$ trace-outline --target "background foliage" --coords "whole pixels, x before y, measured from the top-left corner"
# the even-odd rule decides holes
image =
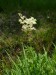
[[[29,1],[25,0],[0,0],[0,74],[5,75],[10,75],[9,73],[10,71],[11,75],[17,75],[18,72],[23,73],[22,75],[24,75],[28,73],[30,72],[32,75],[37,75],[36,73],[37,71],[39,75],[56,75],[56,48],[55,44],[56,46],[56,0],[27,0]],[[24,15],[28,18],[32,17],[36,18],[37,22],[37,24],[33,26],[36,28],[36,31],[33,31],[28,34],[28,35],[23,32],[22,29],[22,25],[18,22],[19,18],[18,13],[22,13]],[[23,50],[22,45],[22,44],[26,46],[27,46],[27,48],[23,46],[24,48]],[[31,59],[29,63],[28,61],[29,61],[28,57],[32,58]],[[19,55],[18,58],[15,56]],[[18,64],[19,62],[20,60],[20,64]],[[16,62],[13,61],[16,60]],[[5,52],[7,51],[8,53]],[[8,58],[9,55],[9,60]],[[23,51],[24,49],[24,53]],[[32,57],[31,55],[32,53]],[[35,54],[35,58],[34,56]],[[19,57],[19,61],[18,59]],[[19,67],[19,71],[18,69]],[[30,67],[30,71],[29,70]],[[28,68],[28,72],[27,71]],[[55,48],[54,47],[55,45]],[[9,61],[11,62],[8,62]],[[21,66],[22,65],[24,66]]]
[[[0,10],[3,9],[3,10],[8,12],[11,11],[17,11],[19,7],[21,10],[21,7],[24,11],[24,9],[27,10],[43,10],[43,9],[47,10],[51,9],[49,10],[56,10],[56,0],[52,1],[54,0],[27,0],[29,1],[25,0],[5,0],[7,1],[3,0],[0,0]]]

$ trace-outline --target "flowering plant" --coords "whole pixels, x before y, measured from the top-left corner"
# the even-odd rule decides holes
[[[34,30],[36,30],[36,28],[32,26],[37,23],[35,22],[37,21],[34,17],[26,18],[26,16],[24,16],[20,13],[17,14],[21,17],[20,18],[19,21],[21,25],[22,23],[22,31],[26,32]]]

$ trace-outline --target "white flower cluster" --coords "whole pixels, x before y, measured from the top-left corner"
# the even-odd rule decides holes
[[[37,20],[35,19],[33,18],[35,17],[28,18],[27,19],[25,15],[24,17],[21,13],[18,13],[18,14],[20,17],[19,21],[21,25],[22,23],[22,30],[26,32],[26,31],[30,31],[35,30],[37,29],[34,27],[33,28],[34,23],[35,25]]]

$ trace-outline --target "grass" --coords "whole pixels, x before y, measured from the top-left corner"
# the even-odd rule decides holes
[[[52,11],[51,13],[49,12],[50,13],[45,13],[45,14],[43,17],[44,12],[39,12],[41,13],[37,12],[36,11],[36,16],[34,12],[30,14],[30,12],[26,12],[27,17],[28,16],[30,16],[31,15],[36,17],[37,21],[37,25],[35,26],[37,30],[35,31],[37,32],[33,32],[29,34],[30,36],[29,37],[21,31],[20,32],[21,28],[20,26],[21,26],[17,21],[17,20],[18,15],[17,17],[15,16],[16,14],[11,15],[13,14],[6,16],[8,15],[1,13],[3,14],[0,14],[2,22],[0,30],[1,31],[0,34],[1,35],[0,38],[0,58],[3,53],[4,55],[5,50],[7,50],[11,52],[9,53],[13,53],[13,51],[15,51],[19,50],[20,47],[20,50],[22,46],[21,43],[25,43],[23,44],[27,45],[25,44],[33,46],[36,50],[38,52],[39,52],[43,51],[43,47],[44,45],[47,51],[53,53],[51,51],[53,50],[52,43],[52,42],[56,43],[56,23],[53,24],[52,20],[53,22],[55,19],[55,17],[56,15],[54,11],[52,15]],[[51,16],[49,17],[51,18],[47,19],[47,15]],[[14,21],[14,17],[16,17],[15,20],[15,24]],[[26,13],[22,12],[23,13],[25,14]],[[50,19],[54,18],[53,19],[53,20]],[[42,18],[41,16],[42,14]],[[4,20],[4,24],[3,22]],[[11,17],[13,18],[10,18]]]
[[[55,19],[56,15],[56,12],[46,11],[48,12],[44,11],[46,12],[33,12],[34,13],[30,12],[32,13],[24,11],[22,13],[28,16],[35,16],[37,20],[36,30],[37,28],[36,32],[33,32],[28,35],[30,35],[29,37],[21,31],[20,31],[21,29],[21,25],[17,22],[15,14],[9,15],[7,17],[4,13],[4,16],[2,12],[2,14],[0,14],[2,22],[1,21],[0,36],[1,34],[0,39],[0,59],[1,57],[0,63],[1,61],[0,65],[3,65],[1,66],[0,67],[1,71],[3,74],[1,75],[56,75],[56,46],[52,43],[56,43],[56,23]],[[18,55],[19,55],[18,52],[20,52],[22,51],[22,43],[26,45],[27,45],[27,47],[23,46],[23,52],[20,54],[20,58]],[[14,16],[15,18],[15,24],[14,21]],[[43,50],[43,46],[45,47]],[[3,59],[2,61],[2,57],[3,55]],[[3,61],[5,60],[5,63]],[[49,57],[48,55],[49,52]],[[34,14],[36,13],[36,15]],[[6,53],[5,51],[6,49]],[[16,54],[15,52],[17,52]],[[51,55],[51,59],[50,57]],[[8,59],[6,60],[4,59]],[[10,18],[11,17],[13,18]],[[47,18],[48,17],[50,18]],[[42,53],[44,54],[41,54]],[[12,57],[11,55],[12,54]],[[14,55],[13,54],[14,53]]]
[[[51,58],[48,56],[46,50],[45,52],[45,48],[43,48],[44,50],[44,54],[40,54],[40,53],[37,54],[34,49],[33,47],[27,46],[28,47],[23,47],[23,52],[21,57],[17,56],[15,60],[13,60],[11,56],[9,56],[11,55],[7,53],[9,52],[6,52],[9,58],[9,60],[11,63],[11,67],[10,68],[6,67],[7,66],[3,63],[2,62],[3,70],[3,75],[56,75],[56,60],[55,55],[56,57],[55,53],[53,53],[53,57]],[[54,50],[55,50],[56,53],[56,45]]]

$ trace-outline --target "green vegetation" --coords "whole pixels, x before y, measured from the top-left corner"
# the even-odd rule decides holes
[[[55,9],[56,4],[56,0],[52,1],[54,0],[27,0],[29,1],[25,0],[0,0],[0,75],[56,75],[56,7]]]
[[[2,22],[1,21],[1,26],[0,31],[1,29],[0,35],[1,33],[0,40],[0,51],[4,51],[5,48],[7,50],[8,48],[9,51],[14,50],[16,50],[16,48],[20,48],[21,50],[21,45],[22,43],[33,46],[36,50],[37,52],[41,52],[42,51],[43,53],[43,46],[45,46],[46,50],[50,53],[52,53],[53,49],[53,47],[52,43],[55,43],[56,45],[56,39],[55,41],[56,37],[56,27],[55,16],[55,12],[54,15],[48,13],[46,13],[43,17],[43,13],[39,13],[39,15],[37,12],[36,15],[37,15],[36,20],[37,18],[37,24],[33,26],[36,28],[36,31],[32,31],[28,33],[24,33],[22,30],[22,25],[21,25],[19,21],[18,23],[19,16],[16,14],[7,16],[6,14],[2,15],[4,14],[1,14],[1,18]],[[39,16],[42,14],[42,18],[39,19]],[[30,15],[35,16],[34,14],[36,14],[34,13],[33,13]],[[25,12],[28,14],[30,14],[30,12],[29,13]],[[47,18],[49,16],[51,18]],[[47,15],[48,14],[48,16]]]
[[[1,32],[0,33],[1,36],[0,36],[0,57],[1,57],[0,63],[1,62],[1,64],[0,65],[1,67],[0,68],[1,68],[1,71],[0,71],[1,75],[55,75],[56,74],[56,28],[55,28],[56,27],[56,24],[54,20],[55,20],[55,17],[52,17],[53,16],[48,14],[48,15],[50,18],[47,17],[47,15],[46,15],[47,13],[43,16],[43,13],[42,14],[43,17],[39,19],[39,18],[37,18],[37,24],[36,25],[33,25],[36,28],[36,30],[30,31],[29,30],[26,32],[25,31],[22,31],[22,27],[23,25],[20,24],[20,22],[17,21],[19,18],[18,19],[15,18],[17,20],[14,22],[14,20],[12,21],[12,20],[10,16],[12,16],[13,19],[15,17],[15,14],[13,16],[12,15],[7,16],[6,14],[0,14],[1,17],[3,22],[1,22]],[[31,17],[32,19],[29,18],[31,20],[30,23],[31,23],[31,21],[34,23],[36,22],[32,21],[33,18]],[[38,13],[35,15],[40,16],[41,14],[40,15]],[[32,13],[32,16],[35,16],[34,13]],[[29,14],[30,12],[28,13],[26,12],[27,14],[25,14],[26,15]],[[28,22],[26,22],[26,26]],[[18,15],[17,15],[18,18]],[[9,22],[8,22],[9,19]],[[32,26],[31,26],[32,29]],[[22,18],[22,16],[21,17]],[[52,19],[52,18],[54,18]],[[13,22],[11,23],[11,22]],[[53,22],[51,23],[51,22]],[[26,29],[28,29],[26,28]],[[22,45],[23,44],[23,46]],[[55,14],[54,14],[55,15]],[[26,18],[27,19],[27,18]],[[24,20],[25,20],[25,19]],[[4,22],[4,23],[3,23]],[[22,23],[22,22],[21,23]],[[24,24],[24,23],[23,23]]]
[[[56,51],[56,45],[54,50],[55,52],[53,53],[53,57],[52,58],[48,57],[47,52],[46,52],[44,47],[43,50],[44,48],[44,53],[43,54],[37,53],[39,54],[36,53],[33,47],[28,47],[30,46],[24,47],[23,45],[23,50],[22,55],[20,58],[18,55],[14,61],[11,56],[6,52],[9,58],[9,60],[11,63],[11,67],[9,68],[8,69],[4,63],[2,63],[3,69],[3,75],[56,75],[56,57],[55,59],[56,54],[55,56]]]
[[[19,9],[28,10],[32,11],[31,10],[33,11],[34,10],[56,10],[56,0],[52,1],[54,0],[27,0],[29,1],[25,0],[16,0],[18,1],[14,0],[5,0],[7,1],[3,0],[0,0],[0,9],[1,9],[2,7],[3,11],[9,12],[13,11],[17,11]],[[0,11],[1,11],[2,10],[0,10]]]
[[[22,1],[22,8],[25,8],[27,10],[27,9],[32,10],[44,10],[42,9],[46,10],[51,9],[49,10],[55,9],[56,1],[54,0],[55,1],[51,0],[31,0],[33,1],[29,0],[28,1],[27,3],[27,0],[23,0],[25,1]],[[25,7],[25,6],[26,6],[27,7]]]

